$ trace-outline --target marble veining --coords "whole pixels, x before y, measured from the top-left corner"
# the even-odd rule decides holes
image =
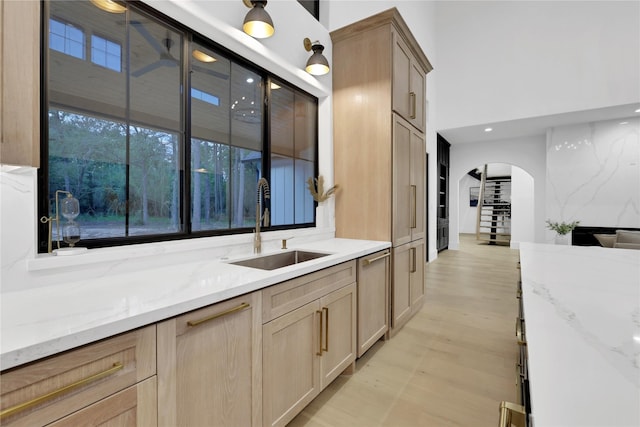
[[[524,243],[520,249],[524,313],[528,355],[532,413],[535,426],[640,426],[640,251],[590,247],[559,246]]]
[[[547,191],[546,216],[555,220],[573,221],[580,220],[582,225],[607,226],[640,227],[640,118],[632,117],[622,120],[613,120],[557,127],[550,130],[547,136],[547,170],[546,185]]]

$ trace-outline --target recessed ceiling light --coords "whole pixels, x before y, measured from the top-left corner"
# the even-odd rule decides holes
[[[640,108],[638,109],[637,110],[636,108],[635,113],[640,113]]]
[[[254,81],[254,79],[250,77],[246,79],[246,82],[249,83],[253,83]]]
[[[621,125],[625,125],[629,123],[626,121],[618,123]]]
[[[488,127],[483,130],[486,132],[491,132],[493,129],[490,127]]]

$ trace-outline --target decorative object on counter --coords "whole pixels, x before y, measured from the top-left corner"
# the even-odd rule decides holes
[[[547,228],[555,232],[556,232],[555,243],[558,244],[568,244],[569,242],[568,236],[571,232],[581,221],[574,221],[569,223],[561,222],[553,222],[547,218],[546,222]]]
[[[61,255],[68,255],[82,253],[87,249],[74,246],[80,239],[80,226],[75,220],[80,213],[79,202],[70,192],[62,190],[57,190],[55,194],[55,216],[48,217],[44,216],[39,221],[44,224],[49,223],[48,238],[48,252],[52,254],[52,222],[56,221],[57,245],[56,254]],[[60,212],[67,221],[62,228],[62,235],[60,231]],[[68,244],[69,248],[61,248],[60,243],[61,239]],[[67,195],[61,202],[59,198],[60,193]]]
[[[310,177],[307,181],[309,191],[313,198],[317,202],[322,202],[326,200],[334,194],[338,188],[338,185],[335,185],[327,190],[325,193],[324,188],[324,179],[321,175],[314,179],[315,178]]]
[[[267,38],[272,36],[275,31],[273,22],[270,16],[265,10],[265,6],[267,5],[267,1],[257,0],[243,0],[244,5],[252,9],[245,16],[243,24],[243,31],[247,34],[255,38]]]
[[[318,41],[311,42],[310,38],[304,38],[303,44],[306,51],[310,51],[313,50],[313,53],[306,63],[305,70],[309,74],[317,76],[324,75],[328,73],[330,69],[328,61],[323,54],[324,46]]]

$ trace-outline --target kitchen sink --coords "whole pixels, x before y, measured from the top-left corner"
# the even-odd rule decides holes
[[[231,264],[266,270],[274,270],[280,268],[323,257],[329,254],[297,250],[293,251],[285,252],[255,257],[250,259],[233,262]]]

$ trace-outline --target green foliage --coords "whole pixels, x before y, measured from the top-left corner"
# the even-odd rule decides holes
[[[547,218],[546,222],[547,224],[547,228],[555,232],[560,235],[565,235],[569,233],[578,225],[579,225],[580,221],[574,221],[570,223],[560,222],[553,222]]]

